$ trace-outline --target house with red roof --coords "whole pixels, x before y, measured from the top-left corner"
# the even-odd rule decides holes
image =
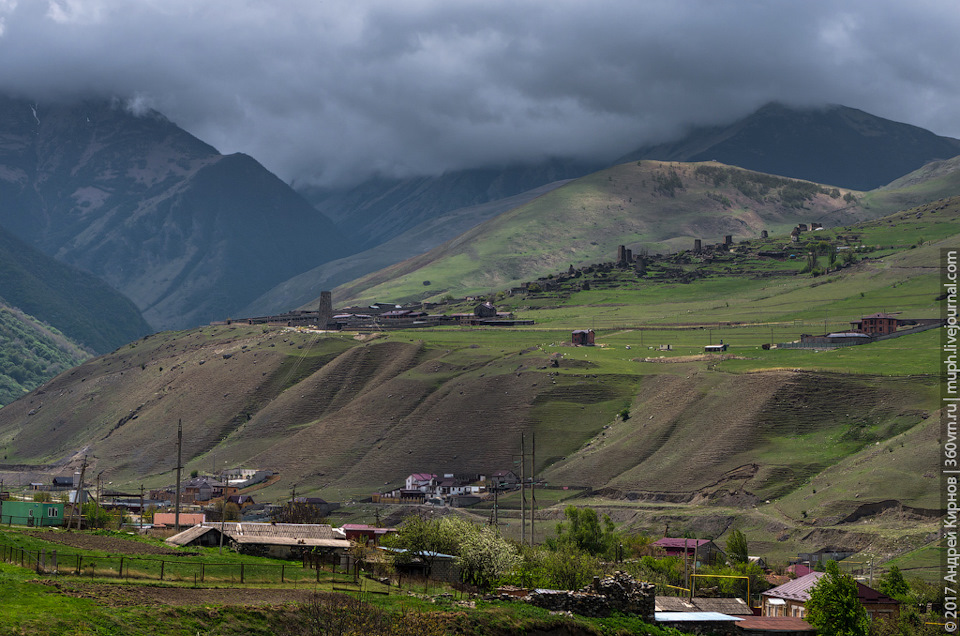
[[[437,475],[428,473],[415,473],[408,476],[405,481],[405,490],[409,491],[418,490],[422,492],[429,492],[436,483]]]
[[[705,539],[673,538],[664,537],[653,543],[653,546],[667,556],[675,556],[682,557],[686,555],[690,558],[696,558],[700,563],[712,564],[723,556],[723,551],[715,544],[711,540]]]
[[[394,533],[398,531],[396,528],[384,528],[362,524],[344,524],[341,528],[344,532],[348,540],[354,541],[368,545],[379,545],[381,538],[390,533]]]
[[[851,322],[851,325],[854,330],[873,336],[887,335],[896,331],[900,323],[900,319],[895,316],[884,313],[876,313]]]

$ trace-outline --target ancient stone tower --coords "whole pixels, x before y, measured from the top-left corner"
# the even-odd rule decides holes
[[[326,327],[333,317],[332,296],[331,291],[322,291],[321,293],[318,311],[318,325],[321,329]]]

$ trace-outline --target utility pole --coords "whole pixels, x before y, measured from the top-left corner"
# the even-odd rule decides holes
[[[176,485],[175,490],[175,532],[179,533],[181,529],[180,527],[181,487],[182,453],[182,420],[178,418],[177,447]]]
[[[526,543],[526,488],[525,465],[524,433],[521,433],[520,463],[521,473],[521,544]]]
[[[535,432],[531,434],[532,439],[531,442],[531,499],[530,526],[530,545],[534,546],[535,524],[536,498],[535,493],[536,472],[535,457]]]
[[[71,509],[71,515],[67,527],[68,531],[70,531],[77,508],[80,504],[84,476],[87,465],[87,457],[85,454],[81,469],[81,474],[80,472],[79,482],[76,486],[76,496]],[[80,520],[78,516],[77,529],[80,530]]]
[[[95,516],[99,524],[99,511],[100,509],[99,502],[102,496],[101,478],[103,471],[100,471],[97,476],[96,494],[95,505]]]
[[[141,483],[140,489],[139,524],[139,529],[142,534],[143,528],[144,502],[144,487]]]

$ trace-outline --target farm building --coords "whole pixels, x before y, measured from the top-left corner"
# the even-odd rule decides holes
[[[682,557],[685,554],[690,557],[696,557],[700,562],[711,564],[723,553],[712,541],[705,539],[672,538],[664,537],[653,543],[653,545],[664,552],[668,556],[678,556]]]
[[[346,550],[351,546],[343,531],[326,524],[283,524],[275,523],[213,522],[197,525],[167,539],[166,543],[175,546],[195,545],[212,547],[220,544],[222,528],[223,542],[239,553],[278,558],[299,558],[304,551],[314,550],[329,551]]]
[[[64,503],[46,503],[42,502],[5,500],[0,502],[0,523],[8,525],[22,525],[32,527],[55,526],[64,525]]]
[[[365,544],[379,545],[380,539],[387,534],[398,532],[396,528],[384,528],[362,524],[344,524],[341,529],[343,530],[348,540],[355,541]]]
[[[490,480],[491,480],[492,488],[507,488],[515,486],[521,482],[519,478],[512,470],[499,470],[492,473]]]
[[[203,524],[206,520],[205,513],[191,513],[181,512],[179,515],[179,522],[182,527],[190,527],[199,524]],[[176,514],[172,512],[154,512],[153,523],[154,527],[174,527],[176,523]]]
[[[816,633],[816,628],[801,618],[783,616],[779,617],[748,616],[736,624],[739,633],[745,636],[765,636],[769,635],[784,636],[805,636]]]
[[[727,344],[721,342],[720,344],[714,345],[706,345],[703,350],[707,353],[720,353],[727,350],[728,346]]]
[[[481,318],[492,318],[497,316],[497,311],[495,306],[489,302],[485,302],[474,307],[474,316]]]
[[[394,560],[393,564],[398,574],[402,576],[414,576],[455,583],[459,582],[461,572],[455,556],[430,551],[410,552],[401,548],[392,548],[380,546],[379,549],[393,556]]]
[[[590,346],[595,345],[595,333],[593,329],[589,329],[585,330],[574,330],[572,333],[572,339],[571,341],[573,345]]]
[[[52,483],[53,489],[73,488],[74,484],[74,477],[70,476],[64,477],[54,477]]]
[[[883,313],[876,313],[851,322],[853,329],[860,332],[876,336],[879,335],[886,335],[895,332],[899,326],[900,320],[895,316]]]

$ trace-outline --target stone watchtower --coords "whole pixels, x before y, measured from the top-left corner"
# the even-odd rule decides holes
[[[318,327],[322,329],[326,327],[333,317],[332,294],[330,291],[322,291],[321,293],[318,311]]]

